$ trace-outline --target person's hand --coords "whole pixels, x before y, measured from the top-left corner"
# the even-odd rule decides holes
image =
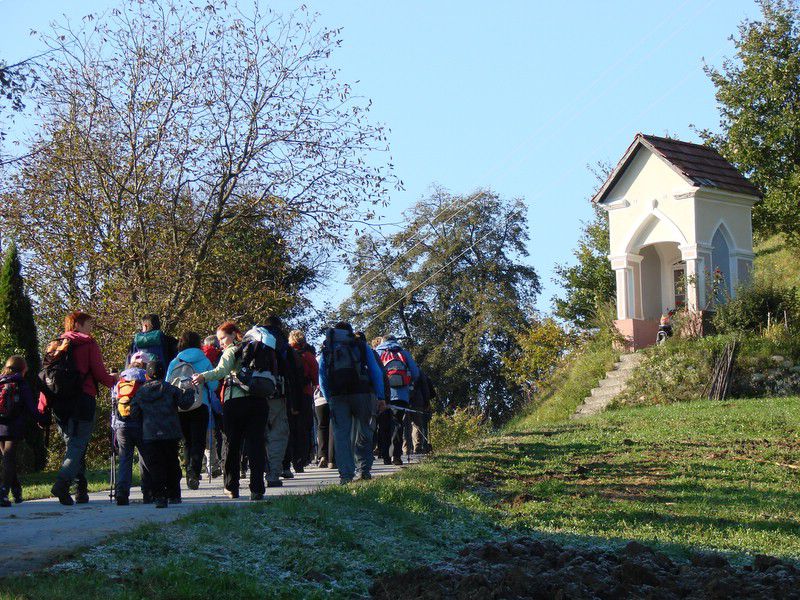
[[[201,385],[205,382],[205,378],[203,374],[199,373],[192,376],[192,384],[196,386]]]

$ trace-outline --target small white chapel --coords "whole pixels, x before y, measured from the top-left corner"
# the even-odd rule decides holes
[[[617,327],[627,340],[629,348],[634,350],[654,344],[661,314],[684,306],[693,312],[713,309],[713,303],[734,296],[738,285],[749,279],[754,257],[751,219],[752,207],[761,197],[760,192],[740,172],[713,149],[703,145],[639,133],[635,138],[609,177],[592,200],[608,212],[610,233],[610,261],[616,275]]]

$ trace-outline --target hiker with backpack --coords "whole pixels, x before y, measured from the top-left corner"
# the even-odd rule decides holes
[[[380,354],[375,349],[382,344],[384,340],[383,336],[378,336],[370,342],[373,354],[382,372],[383,377],[384,401],[379,408],[376,420],[375,445],[378,455],[383,461],[387,465],[391,464],[391,456],[390,451],[392,431],[392,414],[387,405],[387,401],[391,396],[388,377],[380,359]]]
[[[28,415],[34,418],[41,427],[47,422],[38,411],[31,388],[26,379],[28,368],[25,357],[13,355],[7,359],[0,375],[0,452],[2,456],[2,476],[0,488],[0,507],[10,507],[9,492],[15,504],[23,501],[22,490],[17,471],[17,449],[24,436],[25,422]]]
[[[419,369],[411,354],[400,345],[396,337],[392,335],[384,336],[384,342],[375,349],[380,355],[381,362],[388,376],[391,396],[389,406],[393,417],[390,454],[392,465],[403,465],[402,457],[404,436],[404,421],[406,413],[406,408],[410,408],[411,395],[414,384],[419,377]]]
[[[336,457],[341,484],[346,484],[354,480],[356,473],[354,454],[358,457],[358,479],[365,480],[371,479],[371,469],[373,461],[372,424],[374,397],[383,402],[383,379],[381,370],[371,350],[364,341],[356,338],[350,323],[340,322],[327,331],[319,364],[320,388],[330,407],[336,450]],[[354,444],[350,436],[355,433]]]
[[[39,401],[39,413],[44,414],[50,409],[66,445],[65,457],[50,492],[64,505],[89,502],[88,485],[85,475],[85,456],[94,423],[98,382],[110,389],[117,383],[117,375],[107,372],[98,344],[91,334],[94,322],[91,316],[76,310],[65,317],[64,334],[49,344],[46,350],[40,375],[41,391]],[[74,479],[78,482],[75,500],[70,493],[70,487]]]
[[[128,353],[128,363],[134,353],[144,351],[155,358],[160,360],[164,365],[168,365],[174,358],[178,352],[177,348],[178,342],[174,337],[167,335],[161,330],[160,317],[155,314],[146,314],[141,319],[141,331],[135,334]]]
[[[291,468],[291,455],[286,462],[290,433],[289,414],[299,415],[302,395],[299,379],[302,371],[297,356],[290,346],[281,321],[277,316],[269,316],[264,327],[274,338],[278,373],[281,380],[280,393],[274,397],[268,399],[269,407],[268,423],[265,432],[267,463],[267,487],[279,487],[283,485],[280,478],[289,479],[294,477]],[[301,465],[299,473],[303,470]]]
[[[411,408],[414,412],[407,417],[410,426],[409,453],[422,454],[430,452],[428,425],[430,420],[432,405],[432,400],[436,398],[436,393],[431,381],[424,369],[420,369],[420,375],[415,385],[412,393]]]
[[[119,457],[119,471],[115,479],[115,499],[118,506],[128,506],[132,479],[133,457],[134,449],[138,450],[143,500],[145,504],[152,502],[152,487],[148,469],[144,459],[141,419],[132,414],[132,399],[146,381],[146,366],[153,358],[141,350],[132,356],[127,368],[120,374],[118,382],[112,389],[111,397],[112,411],[112,441]]]
[[[268,340],[262,331],[250,332],[247,340],[235,323],[228,321],[218,327],[216,335],[223,352],[218,365],[213,369],[193,375],[194,385],[201,385],[207,382],[224,380],[222,395],[223,427],[225,442],[223,450],[223,472],[225,493],[230,498],[239,498],[240,471],[239,466],[242,444],[246,445],[250,466],[250,499],[254,501],[263,499],[264,491],[265,435],[268,413],[268,398],[276,395],[275,351],[269,352]]]
[[[205,459],[207,470],[212,478],[221,476],[223,436],[222,431],[222,407],[220,397],[220,389],[218,385],[214,393],[216,400],[211,402],[211,418],[209,422],[209,437],[210,443],[205,452]],[[201,349],[210,362],[213,368],[218,365],[222,353],[216,335],[209,335],[204,340]]]
[[[296,471],[299,467],[300,473],[308,463],[311,457],[313,425],[314,420],[313,397],[313,391],[318,385],[319,368],[314,349],[308,344],[304,333],[299,330],[291,330],[288,340],[291,347],[296,353],[300,368],[300,386],[301,401],[298,414],[290,414],[289,420],[290,426],[290,447],[286,454],[290,455]]]
[[[194,386],[192,379],[197,373],[211,371],[214,367],[201,349],[201,339],[198,333],[190,331],[182,335],[178,344],[178,354],[170,363],[167,369],[166,378],[171,384],[182,389],[191,389],[196,393],[193,405],[179,411],[179,419],[184,441],[184,460],[186,467],[186,477],[187,487],[191,490],[198,490],[203,458],[209,433],[209,422],[214,412],[221,413],[221,406],[216,395],[218,381],[208,381],[199,386]]]
[[[178,455],[181,430],[178,411],[187,409],[195,403],[195,392],[192,385],[182,389],[174,386],[164,380],[166,373],[164,364],[156,357],[147,364],[145,383],[140,387],[131,400],[132,417],[141,420],[144,459],[150,474],[152,485],[152,493],[156,508],[165,508],[170,504],[181,503],[180,483],[181,471]]]

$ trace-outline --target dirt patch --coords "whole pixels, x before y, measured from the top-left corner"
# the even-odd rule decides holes
[[[715,554],[695,554],[689,561],[679,562],[636,542],[631,542],[624,548],[616,551],[562,546],[554,542],[520,538],[512,541],[466,546],[453,561],[416,568],[407,572],[385,575],[377,579],[370,590],[373,597],[380,600],[441,599],[487,600],[492,599],[616,599],[620,598],[699,599],[736,599],[767,598],[800,599],[800,569],[795,565],[772,557],[757,556],[751,565],[735,567],[723,556]]]

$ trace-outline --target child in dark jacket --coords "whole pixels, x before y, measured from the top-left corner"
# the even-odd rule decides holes
[[[0,453],[2,453],[2,477],[0,485],[0,507],[12,506],[7,497],[10,491],[16,504],[22,502],[22,489],[18,478],[16,461],[17,447],[23,437],[25,425],[26,412],[42,425],[46,419],[39,413],[30,387],[25,379],[28,367],[24,357],[15,355],[9,357],[0,375],[0,413],[4,413],[0,418]]]
[[[164,381],[165,365],[158,359],[149,362],[147,366],[146,381],[134,396],[131,402],[133,415],[141,418],[142,426],[143,454],[151,478],[152,494],[157,508],[166,508],[169,501],[173,503],[180,503],[180,482],[182,473],[178,456],[178,446],[182,435],[178,413],[178,408],[187,409],[194,403],[194,390],[190,389],[183,390]]]

